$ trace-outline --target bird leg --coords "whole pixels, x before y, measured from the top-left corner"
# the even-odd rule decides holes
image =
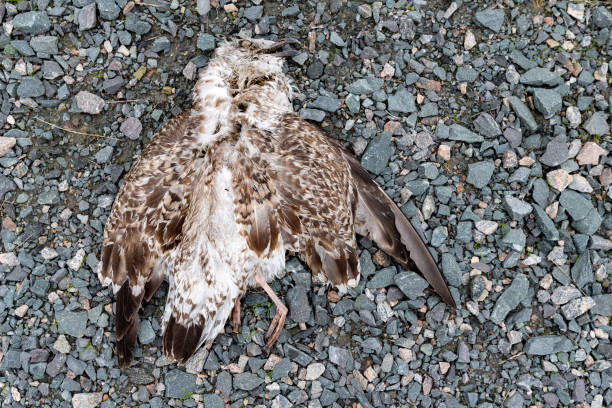
[[[269,348],[275,343],[280,334],[283,329],[288,309],[277,296],[271,287],[267,284],[266,280],[259,269],[255,276],[255,280],[259,286],[261,286],[271,299],[272,299],[276,306],[276,313],[272,321],[266,334],[270,338],[266,346]]]
[[[240,325],[241,321],[241,302],[240,297],[237,297],[234,302],[233,310],[232,311],[232,315],[233,329],[234,333],[238,333],[238,329]]]

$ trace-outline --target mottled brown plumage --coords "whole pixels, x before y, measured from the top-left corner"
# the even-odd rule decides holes
[[[126,176],[106,226],[102,251],[101,282],[112,283],[117,296],[116,322],[119,363],[123,366],[129,363],[138,332],[138,310],[143,298],[149,299],[166,275],[169,281],[169,290],[163,320],[165,354],[183,363],[205,342],[211,342],[224,327],[233,307],[250,287],[261,286],[275,302],[278,311],[269,329],[271,346],[282,329],[287,309],[266,282],[283,273],[286,251],[300,253],[318,280],[332,284],[342,291],[359,283],[359,266],[355,233],[366,236],[405,267],[420,271],[447,304],[455,305],[439,270],[422,240],[398,208],[351,155],[322,131],[292,112],[290,80],[282,73],[282,56],[274,54],[281,44],[262,40],[238,40],[221,45],[196,85],[193,107],[169,123],[157,134]]]

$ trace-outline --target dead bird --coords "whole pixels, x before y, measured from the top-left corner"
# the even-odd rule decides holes
[[[456,306],[444,279],[422,239],[396,205],[361,166],[358,160],[322,130],[299,117],[293,112],[291,80],[282,71],[284,58],[296,53],[285,48],[291,40],[278,41],[237,39],[221,44],[195,86],[192,107],[170,121],[157,133],[127,174],[114,203],[104,230],[99,278],[103,284],[111,285],[116,296],[116,323],[117,353],[120,367],[129,365],[138,334],[139,320],[138,312],[143,299],[149,300],[166,276],[170,282],[162,324],[164,353],[170,358],[184,364],[204,342],[211,343],[222,330],[231,314],[235,328],[240,324],[240,300],[249,288],[261,287],[276,304],[276,312],[268,331],[270,347],[282,331],[288,309],[266,282],[284,274],[286,252],[298,253],[308,265],[316,280],[337,287],[341,293],[358,284],[360,276],[356,234],[367,237],[406,269],[419,271],[447,305]]]

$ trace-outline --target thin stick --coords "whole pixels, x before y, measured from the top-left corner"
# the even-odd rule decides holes
[[[130,100],[119,100],[105,101],[105,103],[110,104],[127,103],[136,102],[145,101],[145,99],[132,99]]]
[[[144,2],[140,0],[135,0],[135,4],[139,5],[148,6],[159,8],[165,8],[168,6],[163,5],[148,3]]]
[[[522,350],[521,352],[505,360],[501,361],[500,365],[504,363],[519,357],[520,356],[524,354],[525,354]]]
[[[54,128],[68,132],[86,136],[89,136],[101,138],[105,138],[119,140],[119,139],[113,137],[105,136],[99,134],[82,132],[68,128],[62,127],[46,121],[38,117],[34,117],[34,119],[46,124]]]
[[[18,249],[26,243],[34,234],[35,233],[31,233],[21,242],[17,244],[13,247],[13,251],[17,250]]]

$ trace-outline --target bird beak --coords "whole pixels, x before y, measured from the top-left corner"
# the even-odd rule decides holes
[[[298,39],[288,37],[284,39],[276,42],[272,46],[265,49],[264,52],[269,53],[274,56],[284,58],[288,58],[293,57],[299,54],[300,52],[289,47],[290,44],[301,44]]]

